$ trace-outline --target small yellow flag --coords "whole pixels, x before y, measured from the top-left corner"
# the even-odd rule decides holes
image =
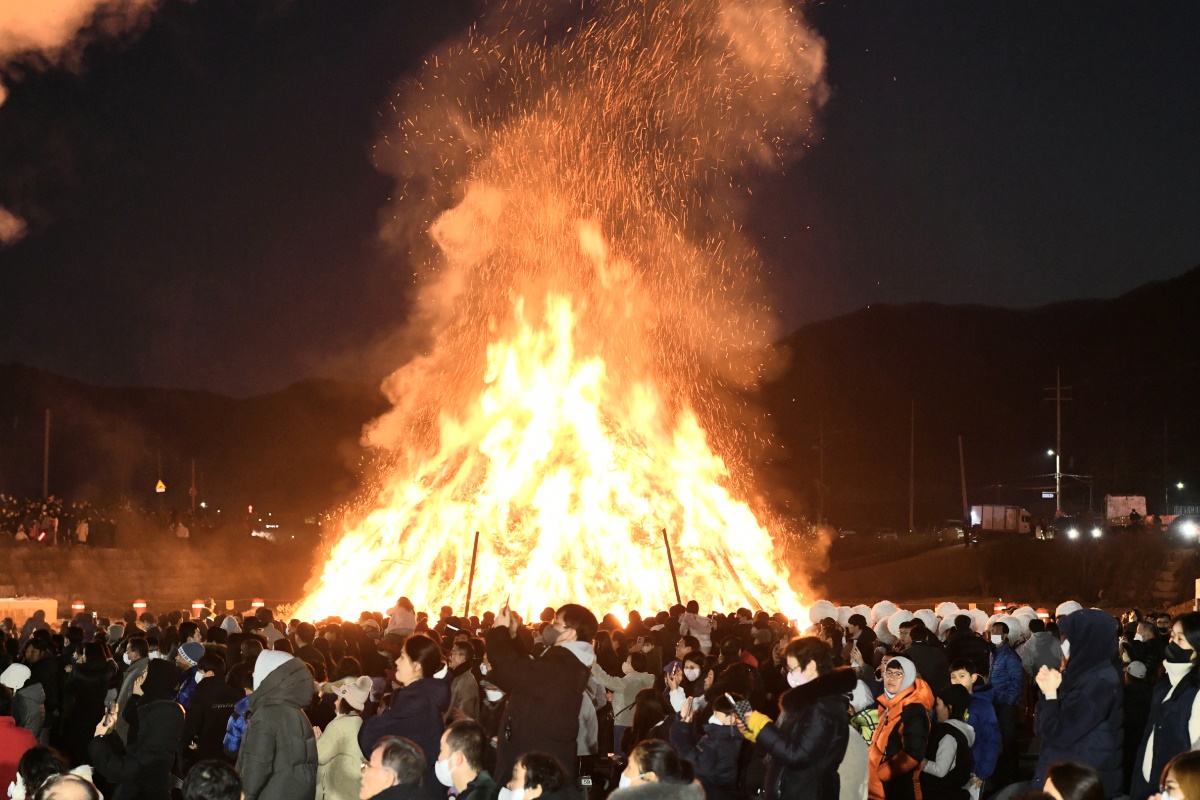
[[[155,492],[159,493],[165,493],[166,489],[165,483],[161,479],[157,481]]]

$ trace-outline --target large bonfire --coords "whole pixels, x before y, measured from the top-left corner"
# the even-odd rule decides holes
[[[781,0],[611,0],[593,5],[512,3],[493,12],[461,43],[434,57],[404,90],[397,128],[381,155],[404,180],[409,208],[442,201],[443,210],[422,226],[439,250],[421,267],[418,318],[429,333],[427,346],[384,384],[395,408],[368,428],[365,442],[386,456],[368,495],[337,520],[326,563],[296,613],[305,619],[382,608],[405,594],[422,608],[445,604],[463,612],[478,531],[471,609],[494,608],[508,600],[522,613],[567,600],[584,602],[598,612],[658,609],[676,601],[663,533],[669,542],[681,596],[718,609],[742,606],[800,613],[801,589],[782,558],[785,527],[757,498],[752,467],[761,425],[741,398],[769,367],[771,323],[759,293],[757,255],[738,238],[734,211],[747,193],[739,181],[752,171],[783,165],[805,145],[823,92],[824,45]]]

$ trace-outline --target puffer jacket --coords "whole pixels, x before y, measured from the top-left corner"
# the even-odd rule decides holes
[[[249,698],[248,724],[239,752],[237,767],[242,777],[245,800],[290,800],[315,796],[317,763],[316,741],[308,718],[303,711],[311,701],[313,690],[312,676],[307,666],[299,658],[292,657],[269,673]]]
[[[228,719],[223,744],[224,751],[231,756],[235,756],[239,751],[244,738],[247,725],[247,717],[250,699],[248,695],[238,701],[234,706],[233,712]]]
[[[777,722],[764,726],[757,736],[757,743],[768,755],[764,788],[770,800],[838,800],[840,793],[839,766],[844,758],[850,733],[848,722],[849,693],[853,691],[857,683],[856,673],[848,667],[842,667],[786,692],[780,700],[781,713]]]
[[[995,703],[1016,707],[1024,684],[1024,673],[1021,659],[1006,641],[995,652],[988,681],[993,689]]]
[[[737,727],[709,722],[704,725],[702,737],[694,725],[680,721],[673,724],[670,731],[671,743],[681,756],[692,762],[696,778],[704,788],[706,800],[737,800],[738,761],[743,738]]]
[[[364,757],[356,739],[363,722],[357,714],[339,715],[327,725],[317,742],[318,764],[316,800],[357,800],[362,780],[361,767]]]
[[[393,694],[389,705],[384,711],[364,722],[358,734],[358,741],[361,751],[369,757],[379,739],[387,735],[395,735],[407,738],[420,746],[426,758],[427,765],[431,770],[437,760],[441,736],[445,728],[443,716],[449,708],[450,696],[450,683],[446,680],[437,677],[420,679]]]
[[[880,718],[872,739],[870,751],[869,797],[873,800],[904,800],[920,796],[919,787],[920,762],[925,758],[931,724],[929,715],[934,705],[934,696],[924,680],[916,679],[909,686],[890,698],[885,694],[878,697]]]
[[[31,682],[15,692],[13,698],[13,714],[17,725],[30,731],[41,745],[49,744],[49,732],[44,729],[46,712],[45,705],[45,690],[39,683]]]

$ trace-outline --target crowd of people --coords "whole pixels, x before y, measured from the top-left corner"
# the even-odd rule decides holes
[[[817,603],[804,624],[762,611],[704,615],[695,601],[650,616],[602,617],[575,603],[547,609],[529,623],[507,608],[464,619],[445,606],[434,620],[402,596],[386,613],[365,611],[356,620],[284,621],[264,607],[242,614],[179,610],[155,615],[127,610],[118,621],[83,612],[59,624],[41,616],[0,625],[0,777],[9,797],[222,800],[434,800],[523,800],[614,797],[625,800],[882,800],[1106,800],[1200,800],[1200,648],[1200,614],[1114,616],[1068,601],[1046,620],[1028,606],[992,616],[947,604],[913,613],[887,603],[849,608]],[[1022,765],[1018,729],[1032,728],[1038,759],[1031,776]]]
[[[116,539],[116,512],[112,509],[102,509],[85,502],[67,502],[53,494],[46,498],[28,499],[0,493],[0,541],[5,539],[49,546],[72,544],[110,546]]]

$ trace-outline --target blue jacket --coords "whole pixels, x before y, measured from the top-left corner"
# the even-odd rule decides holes
[[[1006,642],[995,651],[989,681],[994,691],[994,703],[1014,706],[1018,704],[1024,680],[1024,673],[1021,661],[1010,645]]]
[[[191,699],[198,685],[195,679],[198,669],[198,667],[193,666],[184,672],[181,679],[180,687],[175,697],[175,702],[179,703],[186,711],[189,707]]]
[[[230,716],[226,725],[226,732],[223,742],[224,750],[231,755],[236,754],[240,749],[247,725],[247,714],[249,707],[250,696],[246,695],[235,704],[233,712]]]
[[[975,732],[975,738],[971,749],[974,765],[974,774],[979,778],[986,781],[993,774],[1001,747],[1001,740],[996,713],[993,706],[994,696],[991,686],[977,690],[972,694],[966,721]]]

